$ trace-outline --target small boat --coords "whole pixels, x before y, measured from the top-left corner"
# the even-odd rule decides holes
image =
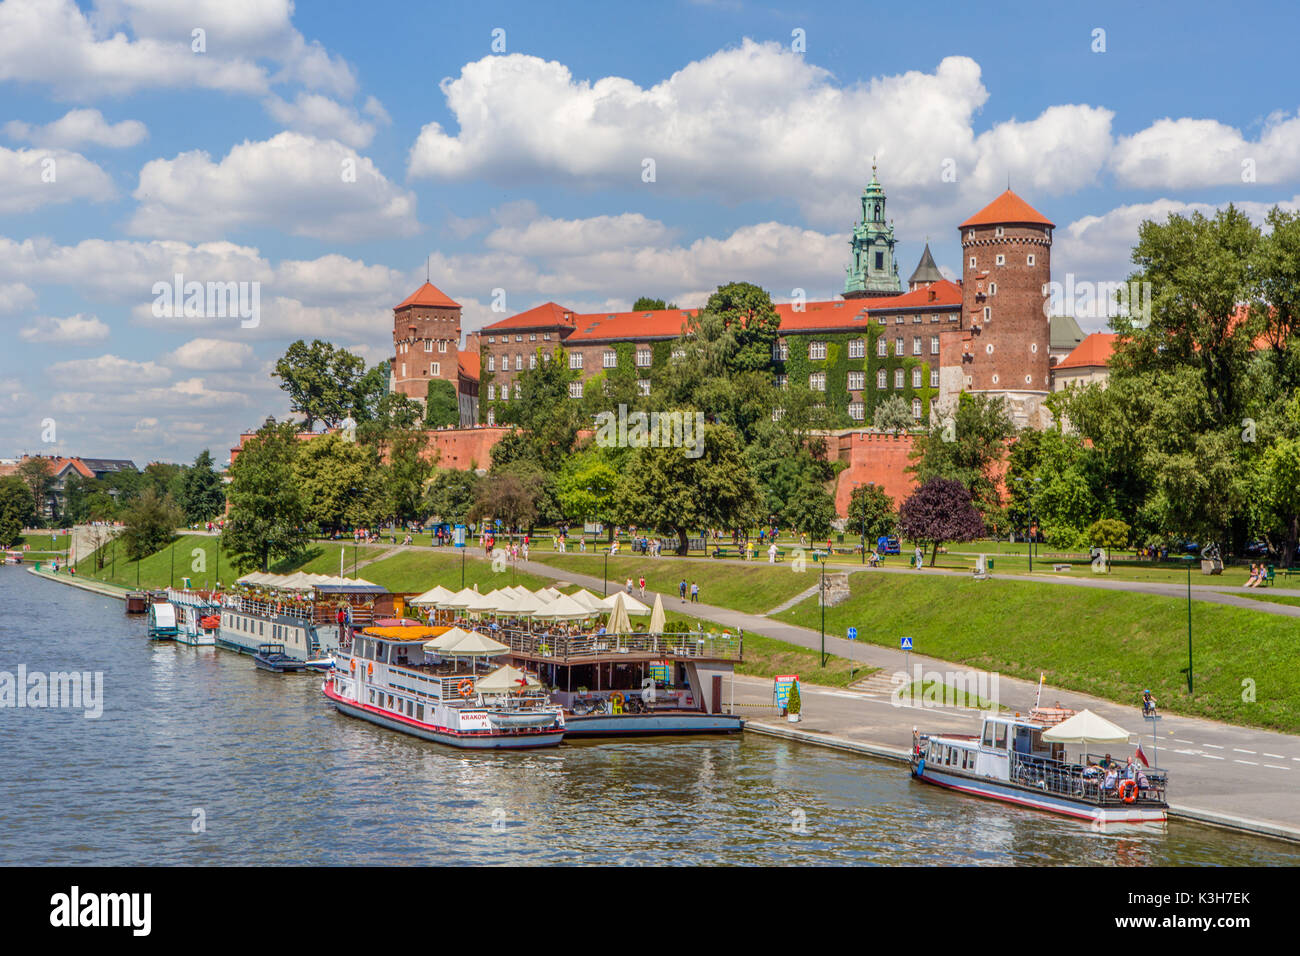
[[[253,656],[256,666],[262,669],[276,673],[292,672],[302,670],[305,666],[305,662],[287,654],[283,644],[262,644]]]
[[[334,657],[328,653],[324,655],[310,659],[304,662],[304,666],[309,669],[328,672],[336,667],[336,661]]]
[[[220,624],[220,605],[215,603],[209,596],[199,592],[168,589],[168,602],[179,611],[179,620],[175,640],[180,643],[192,646],[216,646]]]
[[[148,636],[153,640],[173,640],[177,637],[178,631],[176,610],[174,606],[164,601],[151,603],[148,608]]]

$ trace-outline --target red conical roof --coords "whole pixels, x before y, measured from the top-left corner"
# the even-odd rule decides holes
[[[1027,223],[1043,225],[1051,227],[1055,225],[1012,191],[1008,189],[988,205],[961,224],[960,228],[983,225],[998,224],[1014,224]]]
[[[459,304],[455,302],[429,282],[427,281],[422,286],[396,307],[394,311],[413,306],[452,308],[460,308]]]

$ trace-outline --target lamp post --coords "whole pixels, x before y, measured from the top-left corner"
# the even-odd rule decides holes
[[[1028,571],[1032,574],[1032,567],[1034,544],[1034,537],[1032,513],[1033,486],[1041,483],[1041,478],[1037,477],[1032,479],[1033,484],[1029,485],[1029,492],[1026,499],[1027,505],[1028,558]],[[1015,478],[1015,482],[1019,485],[1024,485],[1024,478]]]
[[[1188,632],[1188,652],[1189,656],[1188,679],[1188,688],[1189,696],[1193,695],[1193,660],[1192,627],[1191,579],[1192,555],[1186,556],[1187,563]]]
[[[820,596],[821,612],[821,666],[823,670],[826,665],[825,640],[825,604],[826,600],[825,581],[825,572],[826,564],[822,561]]]

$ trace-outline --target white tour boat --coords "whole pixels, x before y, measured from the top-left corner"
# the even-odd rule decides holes
[[[200,591],[169,588],[167,592],[168,603],[177,611],[177,628],[174,640],[179,643],[195,646],[215,646],[220,628],[221,605],[210,594]]]
[[[1167,773],[1139,766],[1133,780],[1109,779],[1092,755],[1083,754],[1079,763],[1067,760],[1064,745],[1042,738],[1052,725],[1049,721],[996,714],[985,714],[980,736],[949,734],[915,734],[910,770],[916,779],[956,791],[1087,820],[1098,824],[1163,822],[1167,819]]]
[[[490,691],[479,689],[479,681],[491,675],[457,670],[426,644],[452,630],[445,627],[408,626],[367,628],[354,636],[351,647],[335,651],[336,667],[323,683],[323,692],[340,713],[420,738],[462,748],[481,749],[525,749],[558,745],[566,732],[563,708],[550,702],[532,680],[522,684],[517,691],[495,687]]]

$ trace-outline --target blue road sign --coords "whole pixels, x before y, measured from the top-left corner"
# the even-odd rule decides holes
[[[849,627],[847,630],[847,636],[849,640],[857,640],[857,627]]]
[[[910,637],[902,637],[900,640],[900,649],[907,650],[911,650],[913,646],[913,639]]]

